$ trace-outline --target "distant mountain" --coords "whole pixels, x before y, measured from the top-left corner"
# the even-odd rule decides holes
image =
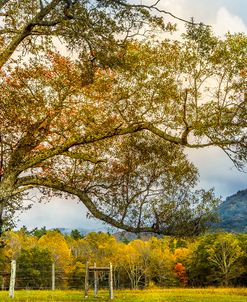
[[[98,232],[102,230],[97,229],[88,229],[80,228],[76,228],[80,233],[81,235],[85,235],[92,232]],[[71,231],[75,229],[74,227],[74,229],[70,228],[64,228],[60,227],[62,228],[55,228],[58,230],[63,234],[65,235],[69,235],[71,232]]]
[[[247,233],[247,189],[245,190],[239,191],[235,194],[226,198],[226,200],[220,205],[219,210],[220,218],[221,220],[219,224],[219,228],[230,232],[243,233]]]

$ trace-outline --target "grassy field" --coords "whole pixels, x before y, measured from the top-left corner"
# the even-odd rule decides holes
[[[134,301],[139,302],[247,302],[247,288],[208,288],[206,289],[160,289],[138,290],[118,290],[114,292],[114,302],[119,302],[121,301],[130,302]],[[99,291],[99,297],[95,298],[94,299],[92,290],[89,294],[89,297],[85,299],[82,291],[61,291],[57,290],[53,292],[51,291],[30,291],[24,290],[22,291],[15,291],[15,299],[10,299],[7,292],[0,292],[0,302],[12,301],[27,302],[32,302],[37,301],[41,302],[46,301],[60,302],[65,301],[85,301],[89,302],[94,301],[111,301],[108,296],[108,291]]]

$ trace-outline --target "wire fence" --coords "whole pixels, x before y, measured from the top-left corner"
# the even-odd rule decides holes
[[[84,285],[85,273],[81,272],[78,276],[72,275],[74,274],[67,273],[62,270],[52,270],[52,265],[50,269],[51,270],[39,268],[34,265],[28,267],[24,269],[20,269],[17,264],[16,269],[16,273],[14,277],[14,289],[42,289],[46,290],[59,289],[83,289]],[[0,271],[0,290],[9,290],[12,276],[11,268],[7,271]]]
[[[53,263],[50,265],[50,269],[40,267],[34,263],[31,266],[27,264],[23,270],[23,264],[16,263],[12,261],[12,264],[10,265],[8,270],[0,271],[0,290],[11,290],[11,279],[14,286],[14,290],[39,290],[70,289],[85,290],[85,270],[82,270],[76,273],[72,272],[67,272],[59,268],[56,268]],[[97,277],[98,289],[105,289],[109,288],[109,274],[102,272],[98,272]],[[87,283],[90,288],[94,287],[94,272],[89,272]],[[15,265],[15,272],[13,276],[13,265]]]
[[[42,271],[42,276],[37,277],[27,276],[25,272],[17,271],[15,281],[15,290],[27,290],[31,289],[36,290],[52,290],[52,278],[51,271]],[[82,277],[74,276],[59,275],[60,271],[55,271],[55,289],[59,289],[61,290],[66,289],[71,290],[75,289],[80,290],[84,290],[85,286],[85,277],[84,273]],[[3,271],[0,271],[0,290],[9,290],[11,274],[10,272],[7,273]],[[99,289],[108,289],[109,285],[109,278],[107,274],[103,274],[99,278]],[[119,289],[124,288],[131,288],[129,281],[122,281],[120,285],[117,281],[118,280],[114,280],[114,287]],[[93,273],[90,273],[89,278],[89,287],[92,288],[94,287]]]

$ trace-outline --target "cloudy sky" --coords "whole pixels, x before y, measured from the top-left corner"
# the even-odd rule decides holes
[[[217,35],[222,36],[229,31],[232,33],[237,32],[245,32],[247,35],[247,0],[160,0],[159,7],[164,10],[168,11],[181,18],[189,19],[193,16],[196,22],[202,22],[206,24],[212,25],[213,29]],[[224,198],[235,193],[239,190],[247,189],[247,174],[237,171],[231,162],[223,152],[215,148],[209,148],[201,150],[188,150],[188,158],[199,168],[200,176],[200,186],[206,189],[214,187],[217,195]],[[45,226],[48,228],[60,227],[75,228],[102,229],[102,224],[95,220],[86,218],[86,210],[81,203],[69,199],[65,200],[55,198],[46,204],[35,203],[31,210],[19,215],[18,227],[25,225],[30,229]],[[154,3],[150,0],[136,0],[135,2],[146,4]],[[183,29],[183,23],[178,23],[179,30]]]

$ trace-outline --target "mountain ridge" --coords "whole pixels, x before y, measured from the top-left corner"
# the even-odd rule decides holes
[[[241,190],[230,196],[226,198],[226,200],[221,203],[219,207],[219,211],[220,221],[218,225],[219,228],[229,232],[243,233],[247,233],[247,189],[243,190]]]

